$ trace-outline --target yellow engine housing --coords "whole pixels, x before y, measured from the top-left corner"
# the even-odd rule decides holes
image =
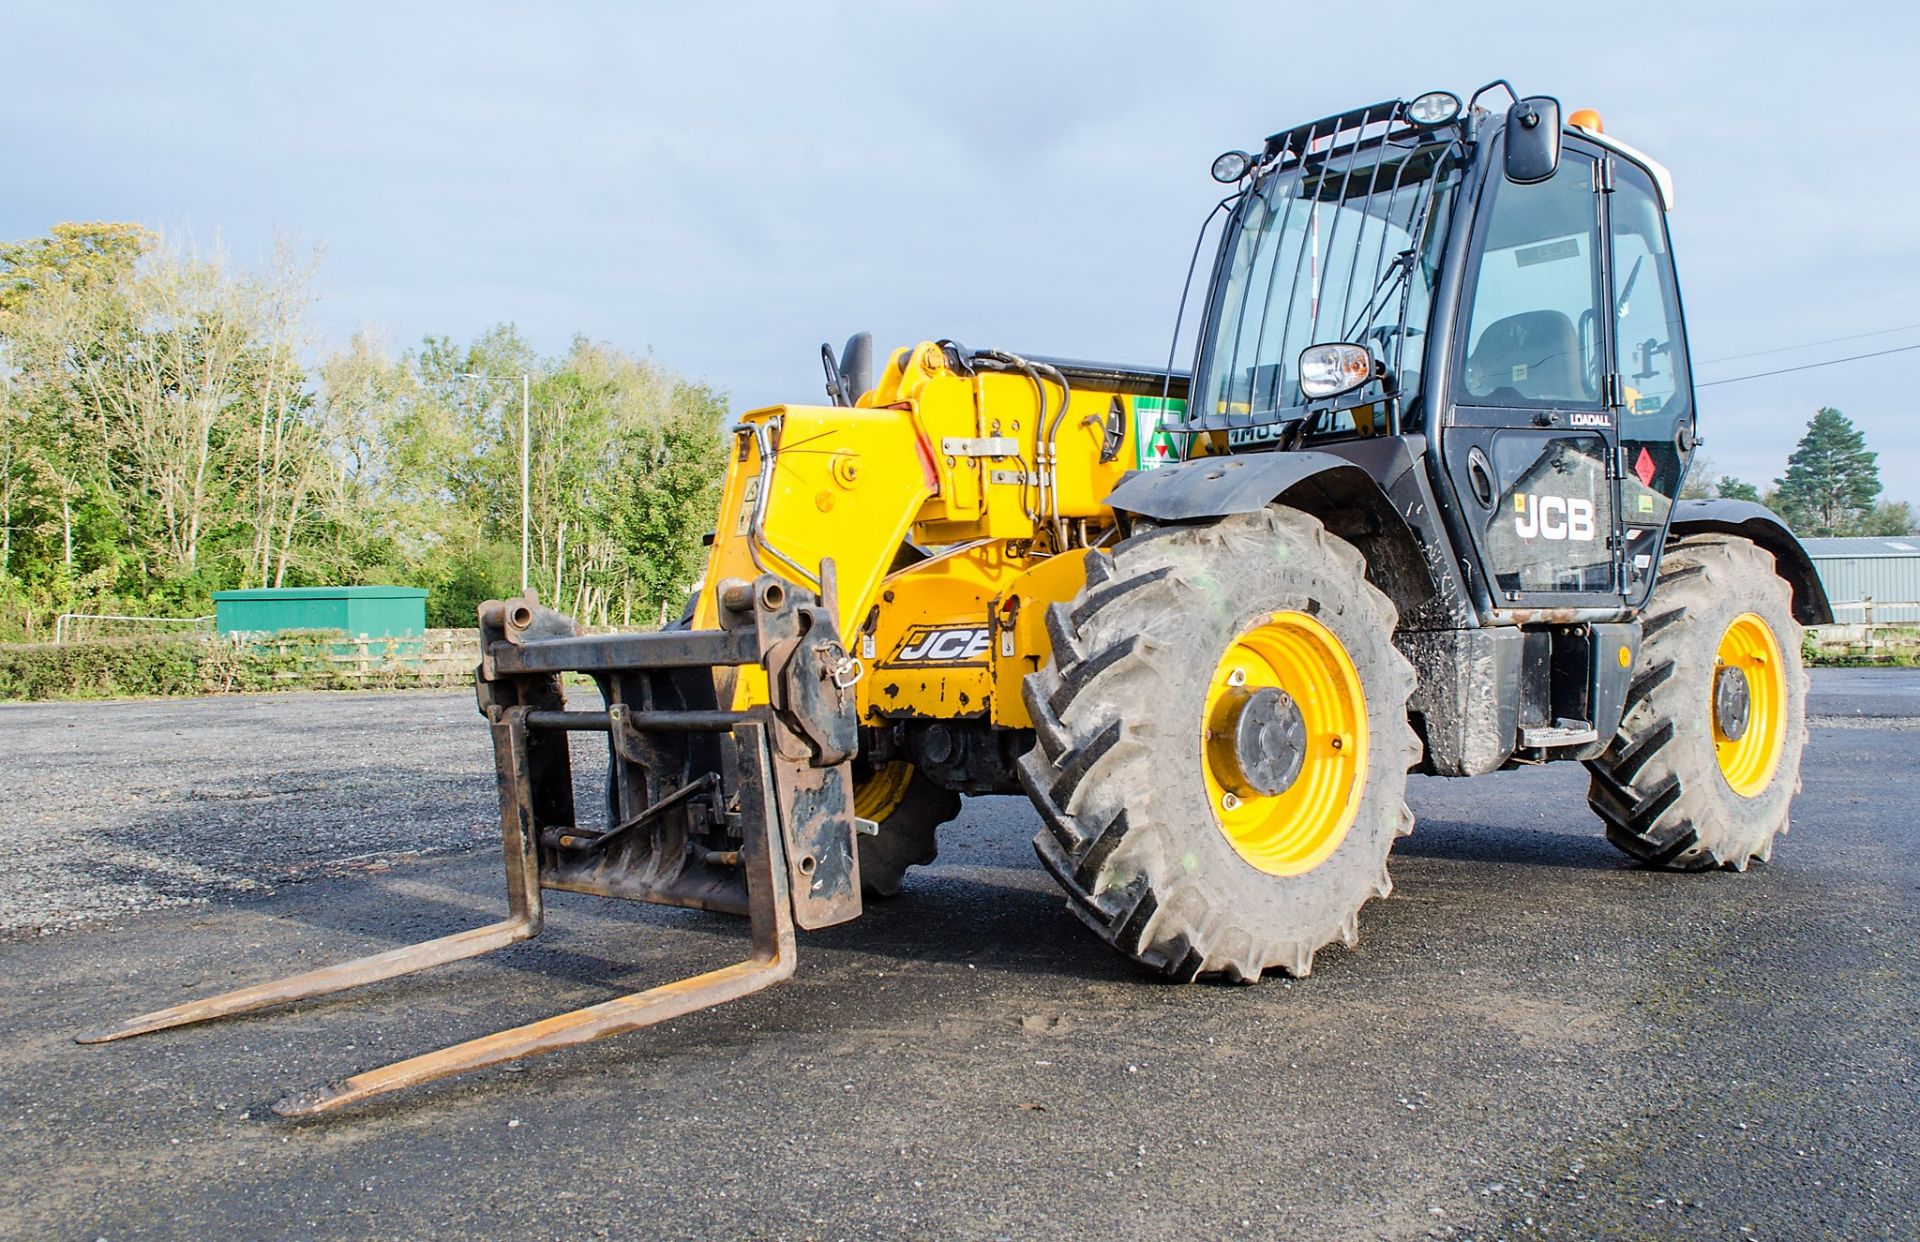
[[[1180,457],[1160,422],[1185,404],[1123,392],[1045,372],[978,370],[933,342],[894,352],[875,387],[853,407],[782,405],[749,411],[737,427],[709,562],[693,623],[702,628],[717,625],[716,584],[769,571],[814,591],[823,558],[835,562],[839,632],[865,669],[858,690],[861,722],[876,725],[899,719],[983,720],[1003,729],[1032,726],[1018,689],[1048,656],[1044,608],[1074,596],[1083,585],[1086,550],[1115,539],[1114,515],[1103,501],[1126,474]],[[765,684],[748,669],[733,690],[736,707],[763,702]]]

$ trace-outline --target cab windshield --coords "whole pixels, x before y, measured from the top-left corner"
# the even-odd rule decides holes
[[[1366,344],[1396,379],[1402,398],[1417,392],[1419,363],[1448,212],[1460,176],[1453,143],[1402,141],[1298,161],[1265,177],[1237,206],[1225,242],[1191,413],[1209,422],[1255,425],[1285,418],[1305,404],[1296,373],[1299,354],[1311,344],[1341,341]],[[1353,430],[1352,418],[1339,415],[1316,428],[1321,434]],[[1356,406],[1382,394],[1371,384],[1343,403]]]

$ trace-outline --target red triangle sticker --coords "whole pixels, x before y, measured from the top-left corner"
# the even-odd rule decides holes
[[[1651,487],[1656,473],[1656,466],[1647,449],[1643,446],[1634,462],[1633,470],[1644,486]]]

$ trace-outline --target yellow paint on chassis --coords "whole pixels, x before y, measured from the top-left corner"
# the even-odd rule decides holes
[[[1746,679],[1749,696],[1748,726],[1737,741],[1726,738],[1721,730],[1711,697],[1705,707],[1713,721],[1717,765],[1730,788],[1742,797],[1756,797],[1770,785],[1783,752],[1787,712],[1786,672],[1778,642],[1770,626],[1757,614],[1745,613],[1734,618],[1717,646],[1714,684],[1721,668],[1736,668]]]
[[[874,619],[874,660],[861,696],[862,718],[867,724],[904,716],[932,719],[987,717],[997,728],[1027,728],[1032,724],[1019,690],[1024,676],[1037,670],[1050,654],[1044,619],[1048,604],[1073,600],[1085,581],[1085,549],[1075,549],[1053,556],[1010,556],[1004,544],[992,543],[962,554],[907,567],[888,577],[882,587],[882,605]],[[896,657],[927,629],[984,628],[989,638],[986,650],[973,659],[939,663],[901,662]]]
[[[899,718],[988,720],[999,728],[1030,728],[1019,684],[1051,655],[1043,623],[1046,604],[1072,599],[1084,581],[1084,548],[1062,547],[1061,532],[1071,527],[1071,542],[1111,539],[1114,516],[1103,499],[1137,462],[1135,397],[1086,384],[1074,386],[1063,410],[1060,386],[1021,375],[956,372],[938,344],[896,350],[858,407],[786,405],[741,414],[693,629],[718,626],[718,585],[771,572],[811,589],[821,558],[831,556],[837,568],[839,633],[866,670],[855,691],[864,724]],[[967,662],[895,663],[909,632],[928,627],[988,629],[989,651]],[[721,700],[741,709],[768,701],[764,673],[749,666],[721,674]],[[927,563],[892,568],[908,541],[935,554]],[[1044,505],[1038,469],[1044,444],[1052,466]],[[772,449],[772,469],[762,470],[762,448]]]
[[[1356,818],[1365,781],[1369,743],[1365,695],[1356,667],[1337,636],[1315,618],[1300,611],[1272,612],[1234,640],[1219,661],[1208,686],[1199,741],[1201,767],[1216,824],[1242,858],[1260,871],[1280,876],[1304,875],[1325,861],[1340,845]],[[1230,790],[1207,756],[1216,706],[1235,688],[1251,691],[1273,686],[1293,699],[1305,727],[1305,754],[1300,771],[1290,787],[1271,795]]]

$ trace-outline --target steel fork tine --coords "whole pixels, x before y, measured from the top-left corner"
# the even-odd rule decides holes
[[[517,916],[484,927],[407,946],[156,1011],[75,1036],[76,1042],[87,1044],[107,1042],[332,993],[483,954],[529,939],[540,930],[536,920]]]
[[[76,1042],[87,1044],[107,1042],[332,993],[481,955],[531,938],[543,930],[544,908],[538,878],[534,820],[528,792],[533,785],[527,757],[525,708],[490,714],[500,788],[504,858],[508,884],[509,917],[493,924],[148,1013],[123,1022],[76,1035]]]
[[[469,1071],[626,1033],[754,993],[792,976],[796,967],[796,945],[785,849],[778,829],[762,823],[743,842],[752,948],[749,959],[726,967],[468,1041],[365,1072],[324,1086],[288,1095],[272,1107],[285,1118],[311,1116],[392,1091]],[[771,799],[763,768],[757,799]],[[746,731],[760,746],[755,725]]]
[[[796,964],[790,929],[780,952],[768,960],[755,959],[478,1038],[361,1073],[341,1081],[284,1097],[272,1107],[282,1117],[310,1117],[378,1095],[461,1073],[623,1034],[754,993],[792,976]]]

